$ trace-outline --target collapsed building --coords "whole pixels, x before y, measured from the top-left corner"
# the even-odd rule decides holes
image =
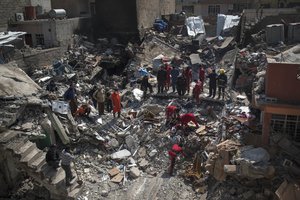
[[[50,58],[50,62],[31,68],[30,77],[13,63],[1,64],[0,78],[1,88],[1,124],[0,147],[2,152],[0,157],[1,197],[15,199],[148,199],[268,199],[295,200],[299,198],[299,113],[299,96],[297,92],[299,77],[298,46],[293,47],[293,43],[297,38],[297,34],[292,35],[291,46],[287,46],[280,42],[270,46],[268,37],[282,37],[282,28],[276,29],[279,33],[272,35],[255,33],[245,47],[241,42],[242,48],[238,48],[239,38],[232,34],[239,30],[244,38],[243,15],[238,25],[235,17],[228,17],[236,30],[231,32],[226,24],[218,28],[218,37],[205,37],[203,20],[198,16],[197,23],[199,30],[192,30],[184,24],[184,15],[173,15],[168,18],[173,25],[169,31],[159,32],[154,29],[139,32],[141,27],[146,29],[151,27],[156,15],[163,13],[154,8],[162,4],[157,1],[141,6],[141,1],[131,1],[122,12],[134,23],[120,25],[119,17],[112,20],[117,22],[113,25],[105,23],[108,18],[101,17],[99,24],[108,26],[107,33],[117,32],[136,33],[143,35],[143,41],[122,43],[118,38],[100,37],[93,42],[83,35],[73,35],[69,48],[54,59]],[[208,97],[208,80],[205,81],[200,105],[196,105],[190,93],[180,97],[176,93],[150,94],[144,95],[140,87],[141,78],[148,74],[150,83],[154,88],[157,84],[156,73],[163,62],[168,62],[182,70],[191,65],[193,80],[198,79],[200,65],[205,68],[207,74],[213,69],[225,69],[229,81],[224,101]],[[121,89],[122,113],[120,118],[114,119],[110,112],[106,112],[104,116],[99,116],[95,107],[91,105],[91,113],[86,117],[71,116],[68,103],[64,101],[63,95],[70,82],[76,83],[77,99],[80,105],[86,104],[90,98],[89,92],[100,83],[110,92],[115,86]],[[76,178],[71,187],[65,187],[65,172],[60,168],[56,172],[46,163],[45,154],[50,144],[58,144],[60,151],[66,146],[71,147],[76,158],[72,167]],[[181,113],[194,113],[200,126],[196,128],[190,123],[186,132],[176,132],[176,136],[165,124],[165,108],[168,104],[181,107]],[[169,157],[167,153],[178,136],[184,139],[184,150],[187,155],[185,160],[178,160],[174,176],[168,176]],[[110,8],[100,15],[119,11],[109,2],[95,0],[95,10],[105,8],[99,5],[106,5]],[[50,92],[45,89],[51,80],[55,81],[58,90]],[[150,5],[155,10],[147,19],[144,15]],[[188,33],[195,31],[194,37]],[[292,30],[297,33],[297,28]]]

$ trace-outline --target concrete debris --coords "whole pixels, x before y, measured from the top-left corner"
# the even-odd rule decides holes
[[[116,199],[271,199],[276,196],[280,199],[299,199],[299,191],[296,179],[300,176],[299,143],[297,124],[300,98],[281,102],[275,91],[271,92],[268,82],[270,78],[270,61],[285,63],[299,61],[299,45],[294,46],[289,40],[297,41],[296,24],[289,24],[295,33],[290,33],[288,38],[285,34],[286,24],[266,26],[266,30],[255,30],[262,26],[257,23],[254,30],[247,30],[252,27],[243,16],[219,15],[217,35],[208,36],[211,28],[203,17],[186,18],[185,13],[167,16],[153,22],[153,29],[144,32],[142,42],[133,39],[125,43],[126,38],[100,38],[90,41],[88,37],[76,34],[67,51],[52,61],[51,65],[43,66],[30,70],[30,77],[12,63],[1,66],[0,79],[1,84],[0,99],[0,148],[3,153],[0,158],[3,168],[9,170],[8,174],[0,172],[0,183],[6,191],[19,184],[15,177],[20,177],[17,168],[33,179],[32,184],[39,183],[56,199],[93,199],[97,198]],[[65,184],[65,173],[61,167],[56,171],[51,170],[45,159],[45,153],[53,143],[61,149],[68,145],[75,157],[72,169],[76,170],[75,184],[67,188],[61,186]],[[195,119],[185,122],[179,115],[192,113]],[[179,117],[175,112],[169,116],[166,107],[178,107]],[[172,148],[176,144],[184,149],[182,155],[176,154]],[[118,89],[121,103],[116,103],[119,98],[112,98],[112,92]],[[23,195],[19,194],[10,198],[23,199]],[[225,73],[226,83],[224,88],[222,77]],[[183,91],[177,91],[178,87],[183,86]],[[177,159],[170,159],[173,152]],[[271,84],[278,86],[279,81]],[[166,69],[159,71],[163,65]],[[0,188],[0,196],[4,193]],[[30,199],[40,198],[35,196]]]
[[[140,175],[140,170],[136,167],[132,167],[130,170],[130,176],[135,179],[136,177],[137,179]]]
[[[130,150],[129,152],[127,149],[122,149],[124,150],[121,150],[112,154],[111,155],[112,159],[123,159],[127,157],[131,156]]]

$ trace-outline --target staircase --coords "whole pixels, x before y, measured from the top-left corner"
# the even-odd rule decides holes
[[[75,178],[72,183],[74,183],[69,187],[65,187],[65,174],[64,169],[60,168],[56,171],[52,168],[48,166],[45,160],[45,155],[46,153],[38,149],[35,144],[28,140],[27,136],[22,136],[22,131],[7,130],[7,131],[0,133],[0,150],[9,154],[11,154],[18,169],[25,172],[37,182],[48,190],[51,196],[51,199],[60,199],[73,200],[82,192],[83,186],[77,183],[78,177]],[[77,173],[72,173],[75,175]]]

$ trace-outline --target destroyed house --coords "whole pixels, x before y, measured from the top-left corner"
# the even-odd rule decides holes
[[[262,121],[263,125],[262,132],[262,138],[264,145],[269,143],[270,134],[281,134],[287,137],[292,140],[299,142],[300,140],[300,94],[299,90],[300,86],[300,64],[298,63],[277,62],[273,59],[268,59],[268,61],[265,79],[265,94],[254,94],[255,97],[254,102],[255,106],[259,108],[262,112]]]
[[[175,0],[150,0],[152,1],[144,0],[129,0],[125,1],[121,0],[95,0],[95,10],[96,14],[93,20],[96,34],[106,34],[115,33],[125,35],[134,35],[141,32],[145,29],[152,28],[155,18],[161,18],[162,15],[167,15],[171,14],[175,12]]]

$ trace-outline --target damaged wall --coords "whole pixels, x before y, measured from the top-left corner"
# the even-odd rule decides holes
[[[10,19],[15,20],[15,13],[23,13],[25,9],[23,8],[27,5],[29,5],[29,1],[31,0],[21,0],[17,1],[7,0],[1,0],[0,3],[0,31],[6,31],[8,26],[7,24]]]
[[[159,14],[163,15],[167,15],[172,14],[175,12],[175,0],[160,0],[160,11],[161,13]]]
[[[89,15],[89,1],[85,0],[51,0],[52,8],[55,9],[65,9],[68,17],[70,18]]]
[[[125,1],[121,0],[96,0],[95,3],[96,11],[96,15],[94,19],[94,25],[97,34],[105,33],[120,32],[125,32],[129,33],[136,32],[137,30],[136,6],[136,0],[129,0]]]
[[[279,98],[277,99],[292,102],[300,102],[300,93],[295,91],[299,91],[300,85],[300,81],[297,77],[297,73],[299,73],[300,65],[300,64],[282,63],[268,63],[267,71],[266,76],[266,95],[269,97]]]
[[[6,31],[8,27],[8,22],[11,21],[15,21],[15,14],[18,13],[23,13],[25,18],[25,6],[36,6],[38,5],[42,7],[42,12],[48,11],[51,10],[51,5],[50,0],[1,0],[0,3],[0,31]]]
[[[31,34],[32,42],[31,46],[35,47],[38,45],[48,48],[60,46],[65,47],[71,43],[73,35],[75,31],[80,32],[85,34],[91,28],[90,18],[70,18],[72,19],[54,20],[48,19],[19,22],[10,27],[10,30],[17,31],[22,31],[27,32],[30,36]],[[37,39],[37,35],[39,35],[42,34],[43,36],[44,45],[39,44]]]
[[[95,27],[97,27],[96,32],[97,34],[108,33],[125,33],[129,34],[136,33],[142,29],[151,28],[155,19],[161,17],[161,15],[165,15],[170,14],[175,12],[175,0],[154,0],[150,1],[146,0],[129,0],[125,1],[119,0],[96,0],[96,16],[94,19]]]

